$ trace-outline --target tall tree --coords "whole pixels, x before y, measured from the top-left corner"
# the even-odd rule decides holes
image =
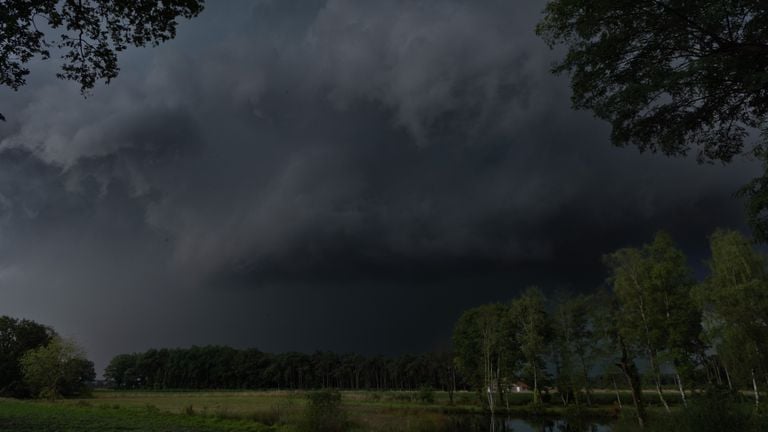
[[[706,311],[706,330],[724,365],[730,383],[732,373],[739,379],[750,383],[754,391],[755,403],[759,405],[758,378],[768,373],[765,366],[768,362],[768,276],[766,257],[756,251],[748,239],[738,232],[726,230],[717,230],[710,238],[710,245],[712,256],[709,263],[711,274],[700,288],[700,295]]]
[[[525,373],[531,380],[533,384],[533,403],[538,405],[541,401],[540,385],[545,376],[544,356],[548,349],[548,341],[551,329],[545,307],[545,298],[539,287],[528,287],[522,295],[513,301],[510,310],[512,322],[516,324],[515,328],[517,333],[516,339],[525,362]]]
[[[768,4],[764,0],[550,0],[546,6],[544,19],[537,25],[537,31],[551,47],[561,44],[567,46],[567,55],[552,69],[556,73],[570,74],[573,106],[579,109],[588,109],[612,125],[612,142],[619,146],[634,145],[641,149],[676,156],[696,151],[700,161],[731,161],[736,155],[753,152],[765,160],[768,155],[765,140],[749,147],[752,130],[766,127],[768,107]],[[748,213],[757,236],[768,241],[768,172],[744,188],[743,193],[749,198]]]
[[[652,242],[645,247],[650,264],[650,277],[653,291],[660,297],[663,316],[664,336],[664,352],[660,360],[672,363],[675,373],[675,378],[683,405],[687,405],[683,379],[689,380],[693,378],[696,361],[704,352],[705,348],[700,340],[702,315],[693,298],[694,280],[685,255],[676,246],[669,235],[664,232],[658,232]]]
[[[111,360],[104,372],[104,377],[108,384],[115,388],[130,388],[132,384],[128,378],[128,371],[136,367],[137,359],[137,355],[129,354],[120,354],[111,359]]]
[[[639,372],[635,362],[636,352],[632,351],[630,346],[620,331],[620,325],[622,314],[617,298],[613,291],[601,291],[594,296],[594,300],[591,305],[592,326],[595,334],[595,340],[596,350],[607,358],[618,356],[614,364],[619,368],[629,384],[635,412],[639,424],[642,428],[646,422],[646,413]],[[613,382],[617,395],[617,400],[621,406],[621,401],[615,381]]]
[[[612,271],[613,288],[620,312],[617,324],[619,333],[624,343],[644,353],[648,361],[658,397],[668,411],[669,407],[662,391],[661,382],[661,366],[665,354],[681,361],[687,351],[690,338],[695,338],[698,333],[695,329],[699,319],[692,307],[690,292],[693,283],[684,253],[676,248],[667,234],[661,232],[656,235],[652,243],[642,247],[621,249],[605,258]],[[686,397],[681,383],[681,397]]]
[[[552,316],[553,344],[554,357],[558,366],[558,380],[567,391],[561,391],[561,397],[572,394],[577,404],[579,403],[579,393],[583,389],[586,402],[591,406],[590,381],[589,374],[597,349],[594,333],[595,325],[590,320],[589,308],[593,300],[588,296],[583,295],[575,296],[565,294],[561,295],[555,306]],[[563,403],[569,402],[564,398]]]
[[[45,398],[54,399],[64,396],[78,396],[88,392],[88,383],[95,378],[93,363],[87,360],[83,350],[73,341],[63,339],[55,336],[47,345],[27,351],[21,359],[21,363],[25,382],[29,385],[35,395]]]
[[[30,320],[17,319],[6,316],[0,316],[0,396],[24,397],[30,395],[29,390],[24,383],[20,361],[26,351],[44,346],[56,335],[53,329]]]
[[[459,319],[455,327],[453,335],[453,343],[456,356],[456,364],[458,369],[477,389],[481,389],[491,412],[495,412],[495,406],[500,403],[499,396],[503,397],[502,390],[503,374],[507,373],[511,352],[509,347],[511,342],[506,320],[507,308],[499,304],[490,304],[477,307],[466,311]]]

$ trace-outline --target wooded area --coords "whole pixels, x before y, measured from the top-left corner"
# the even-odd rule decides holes
[[[465,311],[456,324],[453,336],[454,354],[442,353],[394,357],[366,357],[325,352],[272,354],[217,346],[154,350],[116,356],[104,372],[110,386],[117,388],[166,389],[256,388],[307,389],[319,388],[411,390],[428,387],[441,390],[474,389],[492,413],[506,405],[509,392],[531,389],[531,403],[542,404],[542,391],[557,393],[561,405],[592,405],[592,388],[615,389],[620,406],[619,388],[631,390],[639,422],[645,421],[643,389],[653,389],[659,404],[669,410],[669,388],[677,392],[675,403],[686,406],[689,392],[716,385],[733,391],[749,389],[757,406],[761,389],[768,384],[768,260],[746,237],[737,231],[719,230],[710,236],[711,257],[708,261],[709,275],[702,281],[696,281],[687,258],[666,233],[658,233],[651,242],[640,247],[623,248],[603,257],[610,276],[605,285],[588,294],[561,293],[547,299],[541,289],[532,286],[508,303],[487,304]]]
[[[717,230],[710,238],[711,257],[708,261],[709,274],[701,283],[695,280],[687,258],[666,233],[658,233],[653,241],[641,247],[620,249],[603,257],[610,274],[607,286],[589,294],[556,296],[549,302],[538,288],[530,288],[510,303],[485,305],[466,311],[457,324],[454,336],[457,366],[472,386],[485,394],[488,408],[492,411],[503,404],[516,382],[523,379],[532,389],[532,403],[539,403],[542,386],[555,388],[563,405],[591,405],[590,394],[598,378],[602,377],[603,388],[616,387],[619,406],[618,387],[630,388],[639,423],[646,421],[643,389],[654,389],[659,405],[670,411],[669,388],[678,391],[677,402],[684,407],[692,391],[717,386],[730,391],[749,390],[757,407],[760,399],[760,389],[768,385],[768,285],[765,255],[756,250],[748,239],[736,231]]]
[[[467,388],[461,378],[456,376],[451,357],[449,353],[433,353],[392,357],[366,357],[355,354],[342,355],[330,352],[317,352],[310,354],[294,352],[278,354],[265,353],[255,349],[240,350],[223,346],[205,346],[188,348],[151,350],[141,353],[117,355],[105,370],[105,377],[110,387],[128,389],[315,389],[324,388],[381,390],[385,389],[414,390],[424,387],[451,391],[456,387],[463,389]]]

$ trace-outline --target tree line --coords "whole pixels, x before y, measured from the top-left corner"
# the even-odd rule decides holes
[[[394,357],[368,357],[356,354],[338,354],[321,350],[311,354],[295,352],[275,354],[263,352],[257,349],[239,349],[223,346],[194,346],[190,348],[164,349],[151,349],[143,353],[123,354],[114,357],[106,368],[104,376],[108,386],[123,389],[316,389],[323,388],[385,390],[414,390],[425,387],[450,391],[467,388],[463,379],[456,374],[451,353],[430,353],[419,355],[405,355]]]
[[[251,349],[211,346],[170,349],[151,349],[145,352],[114,356],[103,374],[108,386],[120,389],[291,389],[413,390],[429,388],[447,391],[475,390],[492,413],[508,404],[510,392],[529,387],[533,405],[543,403],[542,392],[557,396],[556,402],[565,405],[592,405],[596,388],[614,388],[619,407],[622,403],[618,388],[629,389],[638,421],[644,423],[649,394],[642,391],[651,389],[655,403],[669,410],[670,403],[686,406],[692,393],[712,385],[735,392],[749,392],[756,407],[760,405],[760,392],[768,386],[768,258],[745,236],[733,230],[718,230],[710,236],[709,274],[698,282],[684,254],[663,231],[645,245],[620,249],[603,257],[609,276],[607,283],[590,293],[545,295],[541,289],[532,286],[507,303],[485,304],[465,311],[454,326],[452,352],[386,357],[326,352],[273,354]],[[82,395],[94,378],[93,365],[73,342],[60,338],[52,328],[29,321],[0,316],[0,395],[17,397]]]
[[[0,397],[14,397],[18,398],[39,397],[54,399],[59,397],[82,396],[89,393],[91,385],[95,378],[94,364],[87,359],[84,352],[75,342],[61,337],[50,327],[25,319],[18,319],[6,316],[0,316]]]
[[[696,280],[684,254],[666,233],[659,232],[651,242],[640,247],[623,248],[605,256],[604,262],[610,274],[608,282],[593,293],[577,295],[562,294],[548,301],[540,289],[531,287],[507,304],[487,304],[466,311],[457,322],[453,336],[456,365],[469,384],[480,391],[488,408],[493,411],[506,402],[508,394],[520,379],[532,388],[532,403],[540,404],[542,386],[555,389],[564,405],[590,405],[595,377],[604,377],[616,391],[619,406],[618,386],[629,387],[638,421],[643,424],[646,418],[643,388],[651,388],[659,405],[669,411],[670,393],[663,388],[674,388],[678,395],[675,402],[687,407],[687,395],[706,386],[719,386],[733,391],[750,390],[756,406],[760,400],[760,390],[768,384],[768,261],[743,234],[729,230],[717,230],[710,237],[711,256],[707,262],[709,273],[703,281]]]

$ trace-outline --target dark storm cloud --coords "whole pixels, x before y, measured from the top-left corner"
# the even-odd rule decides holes
[[[83,100],[71,84],[56,82],[40,71],[23,91],[3,98],[9,123],[0,125],[1,164],[0,205],[0,312],[39,319],[83,340],[101,365],[116,352],[199,343],[255,345],[272,350],[321,348],[381,352],[428,349],[443,344],[458,311],[484,301],[504,300],[529,283],[551,288],[584,289],[602,282],[601,255],[617,247],[644,241],[657,229],[669,229],[699,265],[709,232],[716,226],[741,226],[743,216],[732,194],[756,168],[742,160],[729,167],[699,166],[690,160],[672,160],[609,146],[607,126],[569,108],[567,81],[548,74],[554,56],[532,32],[544,3],[540,1],[305,1],[211,2],[202,17],[183,26],[177,40],[157,49],[128,52],[118,81]]]

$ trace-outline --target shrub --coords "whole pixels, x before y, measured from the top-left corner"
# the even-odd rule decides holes
[[[677,412],[657,425],[651,424],[653,430],[673,430],[677,432],[717,432],[729,430],[736,431],[749,431],[750,416],[750,410],[736,403],[731,395],[724,392],[710,391],[705,396],[692,400],[688,407]]]
[[[341,408],[341,395],[338,391],[330,390],[322,390],[307,394],[308,402],[299,425],[299,431],[304,432],[341,432],[347,430],[348,424],[345,413]]]
[[[83,350],[73,341],[55,337],[47,345],[30,350],[23,354],[20,361],[24,381],[33,394],[39,397],[52,400],[65,396],[90,396],[90,389],[87,384],[95,378],[93,363],[86,359]]]
[[[425,387],[420,388],[417,394],[417,399],[421,402],[427,404],[431,404],[435,402],[435,396],[434,392],[431,387]]]
[[[756,432],[764,430],[758,423],[765,419],[755,413],[752,405],[746,405],[737,401],[738,396],[720,389],[710,389],[706,394],[696,398],[691,398],[689,406],[675,411],[670,415],[661,414],[649,419],[649,427],[643,430],[651,432],[665,432],[669,431],[682,432],[719,432],[723,431]],[[640,429],[627,419],[614,429],[618,432],[632,432]]]
[[[272,405],[269,410],[265,411],[257,411],[250,414],[250,419],[256,422],[269,426],[275,425],[279,424],[283,422],[281,410],[279,405]]]

